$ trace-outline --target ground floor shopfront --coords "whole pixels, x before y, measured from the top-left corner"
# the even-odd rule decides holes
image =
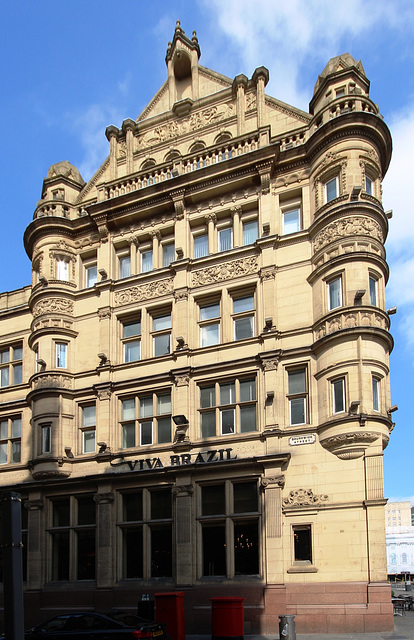
[[[57,477],[43,469],[35,480],[17,487],[23,499],[23,521],[25,597],[25,624],[31,625],[68,608],[107,611],[114,607],[135,610],[142,597],[166,591],[183,591],[187,633],[209,632],[211,620],[211,597],[240,596],[245,598],[245,633],[276,633],[279,615],[295,614],[298,633],[392,630],[393,618],[389,584],[361,578],[369,575],[362,559],[353,564],[363,566],[363,571],[348,572],[351,579],[332,579],[332,575],[344,576],[351,556],[352,533],[358,525],[359,554],[367,539],[361,505],[347,501],[346,508],[309,488],[285,491],[291,460],[289,454],[239,455],[232,448],[192,453],[182,451],[167,458],[128,459],[102,456],[101,467],[105,472],[85,477]],[[381,504],[368,507],[375,513]],[[336,556],[336,566],[327,570]]]

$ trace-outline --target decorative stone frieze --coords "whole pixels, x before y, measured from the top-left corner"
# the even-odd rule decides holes
[[[336,220],[328,225],[317,234],[313,242],[313,248],[314,254],[328,244],[340,239],[345,238],[349,239],[352,235],[365,235],[374,238],[383,244],[384,238],[380,224],[371,218],[364,216],[353,216]]]
[[[357,310],[353,309],[352,311],[345,311],[341,313],[337,313],[333,316],[323,319],[317,323],[314,329],[315,340],[319,340],[325,336],[340,330],[359,327],[373,327],[382,329],[387,331],[389,327],[389,321],[387,316],[383,313],[369,309]]]
[[[283,499],[283,506],[308,506],[319,505],[325,502],[329,499],[329,495],[323,494],[317,495],[313,493],[312,489],[307,489],[302,488],[290,491],[289,496]]]
[[[32,383],[33,389],[48,388],[57,388],[72,389],[72,379],[67,376],[55,374],[39,374],[39,376],[34,379]]]
[[[72,301],[68,299],[64,298],[58,298],[57,297],[40,300],[34,305],[33,312],[33,317],[36,318],[42,315],[56,313],[60,313],[68,315],[73,315],[74,306]]]
[[[173,292],[173,278],[151,282],[144,284],[135,286],[115,293],[115,306],[121,306],[133,303],[135,303],[164,296]]]
[[[252,274],[258,272],[258,259],[256,255],[208,267],[202,270],[196,271],[192,274],[192,282],[193,286],[201,286],[207,284],[228,280],[241,276]]]

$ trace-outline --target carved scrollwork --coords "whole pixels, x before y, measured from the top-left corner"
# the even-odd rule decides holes
[[[41,315],[47,314],[58,313],[69,315],[73,315],[74,306],[72,301],[65,298],[50,298],[41,300],[36,303],[33,310],[33,317],[36,318]]]
[[[258,260],[257,256],[252,256],[250,257],[244,258],[225,263],[212,266],[205,269],[194,272],[192,278],[194,286],[199,286],[216,282],[232,279],[238,276],[242,276],[258,272]]]
[[[72,389],[72,381],[70,377],[59,375],[47,374],[37,378],[34,380],[33,385],[34,389],[43,388],[57,388]]]
[[[305,489],[301,488],[299,489],[290,491],[289,496],[283,499],[284,506],[306,506],[319,505],[328,500],[329,496],[325,494],[315,495],[311,489]]]
[[[283,475],[278,475],[280,476],[268,477],[264,477],[260,478],[260,486],[262,490],[266,490],[268,488],[274,488],[278,487],[282,489],[284,488],[285,484],[285,476]]]
[[[112,492],[107,492],[105,493],[98,493],[93,496],[93,500],[98,504],[112,503],[114,500],[114,493]]]
[[[330,243],[345,237],[349,237],[353,235],[365,235],[375,239],[382,243],[384,240],[383,233],[380,224],[371,218],[363,216],[353,216],[334,221],[326,226],[315,238],[313,244],[313,248],[315,253]]]
[[[192,495],[194,491],[194,487],[190,484],[191,485],[177,485],[173,487],[172,488],[172,494],[175,496],[184,495],[188,495],[188,496]]]
[[[173,278],[159,281],[156,281],[132,287],[115,293],[115,305],[120,306],[132,303],[142,302],[141,301],[160,297],[173,292]]]

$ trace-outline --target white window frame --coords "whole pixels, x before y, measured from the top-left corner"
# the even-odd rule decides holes
[[[233,312],[232,314],[233,326],[233,340],[236,341],[253,338],[255,334],[255,293],[248,293],[242,296],[232,297]],[[237,338],[237,322],[248,320],[249,319],[251,328],[249,336],[240,338]],[[235,303],[242,300],[247,300],[251,298],[253,303],[252,308],[247,308],[242,311],[235,311]]]
[[[305,366],[287,370],[288,376],[288,390],[289,412],[289,425],[292,426],[307,424],[308,420],[308,413],[307,409],[308,399],[308,384],[307,367]],[[304,390],[296,393],[291,391],[290,386],[290,381],[289,376],[303,372],[304,378]],[[303,405],[304,422],[297,422],[292,420],[292,403],[301,400]]]
[[[67,363],[68,353],[68,343],[60,342],[55,342],[55,348],[56,368],[63,369],[67,369],[68,361]]]
[[[370,304],[373,306],[378,306],[378,279],[370,273],[369,278],[369,292]]]
[[[300,206],[294,206],[282,210],[282,235],[288,235],[294,233],[296,233],[300,231],[302,227],[301,220],[301,210]],[[287,224],[285,224],[286,217],[294,213],[298,214],[295,216],[295,230],[287,230]]]
[[[375,195],[373,194],[374,188],[374,181],[370,176],[366,175],[365,176],[365,186],[364,184],[366,194],[369,195]]]
[[[130,319],[126,319],[121,322],[122,330],[122,336],[121,340],[122,344],[122,359],[123,363],[138,362],[141,358],[141,318],[132,318]],[[134,359],[127,359],[127,355],[128,349],[132,346],[138,347],[138,358]],[[138,333],[130,333],[130,335],[126,335],[127,332],[125,328],[130,326],[132,327],[136,326],[139,331]]]
[[[82,454],[90,454],[96,452],[96,406],[95,402],[90,404],[86,404],[81,407],[81,427],[82,449]],[[93,408],[94,412],[89,416],[86,415],[86,410]],[[88,440],[88,438],[93,432],[93,438]],[[93,440],[93,448],[90,448],[90,444]]]
[[[194,259],[198,259],[203,258],[209,255],[209,239],[207,230],[196,234],[193,234],[193,255]],[[196,242],[201,239],[203,239],[203,243],[202,247],[206,249],[206,252],[201,255],[196,255],[197,251]]]
[[[343,306],[343,293],[342,274],[327,281],[328,308],[329,311],[339,308]],[[339,304],[333,304],[332,298],[335,293],[333,289],[335,283],[339,283]]]
[[[232,226],[227,224],[225,226],[218,228],[218,252],[221,253],[233,249],[234,244],[233,243],[233,228]],[[227,233],[225,232],[229,232],[230,238],[230,246],[228,247],[222,245],[225,245],[225,241],[223,240],[224,236],[222,234]]]
[[[338,197],[339,197],[340,193],[339,186],[339,177],[338,175],[331,178],[324,183],[324,202],[327,203],[332,201]],[[329,187],[334,181],[335,183],[335,193],[334,197],[330,197],[328,200],[328,191]]]
[[[220,301],[202,302],[199,305],[199,317],[200,339],[200,347],[203,348],[220,344],[220,334],[221,314]],[[208,334],[208,329],[212,327],[217,327],[217,340],[212,342],[204,339]],[[208,312],[206,317],[203,317],[203,310],[217,307],[218,313],[216,315],[211,316]]]
[[[170,354],[172,349],[172,319],[171,310],[167,313],[162,313],[152,316],[152,338],[153,348],[152,352],[154,357],[159,357]],[[165,353],[156,354],[157,339],[168,335],[169,337],[169,350]],[[159,329],[155,329],[156,321],[162,318],[169,319],[169,324],[165,328]]]
[[[148,248],[146,249],[142,249],[140,252],[140,272],[143,273],[147,273],[151,272],[154,268],[154,259],[153,250],[152,248]],[[146,255],[151,257],[151,259],[147,265],[144,265],[144,256]]]
[[[259,237],[259,225],[257,217],[253,218],[247,219],[242,219],[242,245],[244,246],[248,246],[252,244],[254,244]],[[254,224],[255,226],[255,239],[251,242],[244,241],[247,240],[245,233],[245,232],[247,225],[252,225]]]
[[[46,424],[48,425],[41,425],[41,453],[44,454],[51,453],[51,441],[52,429],[50,424]]]
[[[380,378],[374,375],[372,377],[372,401],[373,411],[379,413],[381,404],[380,401]]]
[[[69,262],[66,260],[61,258],[57,258],[56,263],[56,276],[57,280],[64,281],[69,281]]]
[[[161,247],[162,257],[162,265],[164,268],[169,267],[171,263],[175,261],[175,245],[174,241],[169,241],[162,243]],[[172,253],[172,257],[170,254],[171,259],[169,259],[169,253]]]
[[[123,279],[131,276],[131,257],[130,253],[121,253],[117,255],[118,263],[118,279]]]
[[[85,276],[85,288],[92,288],[97,282],[97,277],[98,275],[97,264],[95,263],[84,264]]]

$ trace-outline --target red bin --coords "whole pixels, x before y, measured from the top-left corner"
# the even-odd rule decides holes
[[[167,592],[155,594],[156,608],[156,621],[165,623],[167,634],[170,636],[171,640],[185,640],[184,598],[184,592]]]
[[[243,640],[244,636],[244,608],[243,604],[246,598],[240,597],[218,597],[210,599],[212,603],[212,640]]]

